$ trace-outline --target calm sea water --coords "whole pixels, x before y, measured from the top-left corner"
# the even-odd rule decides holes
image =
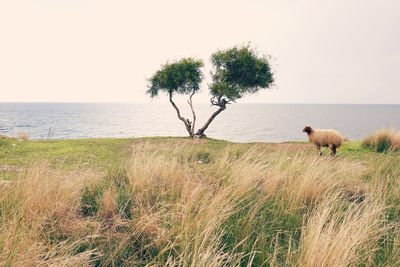
[[[0,135],[16,136],[21,133],[27,133],[31,139],[63,139],[111,137],[181,136],[187,135],[182,122],[177,119],[175,111],[169,104],[128,104],[82,103],[0,103]],[[215,138],[241,142],[268,142],[303,141],[308,140],[302,130],[305,125],[310,125],[315,128],[333,128],[346,135],[352,140],[362,140],[367,134],[383,127],[396,127],[400,130],[400,105],[333,105],[299,104],[232,104],[212,122],[206,132],[207,136]],[[198,119],[197,126],[201,126],[215,109],[206,104],[196,105]],[[181,111],[188,117],[191,113],[186,104]]]

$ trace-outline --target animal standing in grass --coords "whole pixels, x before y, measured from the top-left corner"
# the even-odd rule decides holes
[[[313,129],[313,128],[309,126],[305,126],[302,132],[306,132],[308,137],[309,141],[313,143],[316,147],[319,152],[319,155],[322,155],[321,146],[324,147],[328,147],[332,150],[331,155],[335,157],[336,151],[336,149],[340,147],[343,141],[343,137],[340,134],[340,133],[335,130],[329,129]]]

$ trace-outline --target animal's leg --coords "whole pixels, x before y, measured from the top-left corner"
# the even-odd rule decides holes
[[[321,147],[320,144],[317,144],[316,147],[318,151],[320,156],[322,155]]]
[[[332,144],[331,147],[331,152],[332,150],[331,155],[334,156],[335,156],[336,152],[336,145]]]

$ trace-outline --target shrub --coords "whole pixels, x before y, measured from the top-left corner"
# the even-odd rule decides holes
[[[370,148],[378,152],[386,152],[400,149],[400,132],[397,132],[393,129],[388,129],[384,128],[382,129],[377,131],[371,135],[368,136],[364,138],[362,145],[365,147]]]
[[[23,132],[22,132],[18,134],[17,137],[18,138],[24,140],[29,140],[29,135],[27,133]]]

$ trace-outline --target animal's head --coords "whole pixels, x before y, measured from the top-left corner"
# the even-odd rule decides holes
[[[305,126],[303,130],[303,132],[307,132],[305,133],[310,134],[313,132],[313,129],[309,126]]]

